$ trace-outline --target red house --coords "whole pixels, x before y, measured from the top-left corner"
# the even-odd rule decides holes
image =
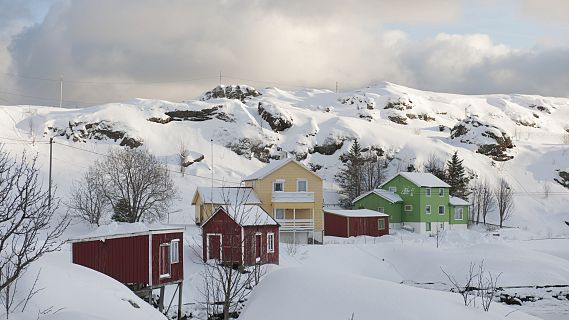
[[[377,237],[378,236],[389,234],[389,217],[387,214],[367,209],[349,210],[324,209],[324,227],[326,236],[348,237],[364,235]]]
[[[211,216],[202,224],[203,260],[218,260],[226,264],[251,266],[257,264],[279,264],[279,224],[260,207],[256,205],[243,205],[241,206],[226,206],[217,208]]]
[[[111,277],[135,290],[150,292],[154,289],[161,288],[161,293],[159,303],[163,309],[163,293],[165,285],[174,284],[178,285],[179,301],[181,306],[181,293],[183,278],[183,229],[165,226],[147,226],[141,223],[127,224],[114,223],[108,226],[101,227],[94,232],[82,238],[71,239],[72,249],[72,262],[103,273]]]

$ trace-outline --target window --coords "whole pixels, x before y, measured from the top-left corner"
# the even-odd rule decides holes
[[[431,207],[430,205],[426,205],[425,212],[427,214],[431,214]]]
[[[273,253],[274,251],[274,233],[267,233],[267,252],[269,253]]]
[[[454,219],[457,220],[462,220],[463,218],[463,208],[461,207],[457,208],[455,208],[454,211]]]
[[[170,277],[170,271],[171,267],[170,258],[170,243],[161,243],[159,249],[159,277],[162,278],[166,278]]]
[[[431,222],[426,222],[426,231],[431,231]]]
[[[391,185],[388,189],[389,191],[394,193],[397,192],[397,188],[395,187],[391,187]]]
[[[413,206],[411,205],[405,205],[404,208],[405,211],[411,211],[413,210]]]
[[[273,182],[273,191],[276,192],[283,192],[284,190],[284,181],[282,180],[275,180],[277,181]]]
[[[443,197],[444,195],[444,188],[439,188],[438,191],[440,197]]]
[[[385,224],[384,219],[380,218],[379,220],[378,218],[378,230],[384,230],[385,228]]]
[[[285,209],[280,208],[276,208],[275,211],[275,219],[280,220],[284,219],[285,217]]]
[[[298,179],[297,182],[297,192],[307,192],[307,180],[305,179]]]
[[[385,213],[384,207],[379,207],[378,210],[378,212]]]
[[[431,188],[427,188],[425,189],[426,191],[426,197],[431,197]]]
[[[438,211],[439,215],[444,215],[445,213],[445,206],[441,205],[438,207]]]
[[[172,264],[174,263],[178,263],[179,261],[179,241],[177,238],[176,240],[172,240],[170,243],[170,259]]]

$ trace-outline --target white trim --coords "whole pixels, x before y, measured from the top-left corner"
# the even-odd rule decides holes
[[[160,243],[159,248],[158,256],[159,268],[159,279],[170,278],[171,276],[171,265],[172,265],[170,257],[171,251],[170,242],[166,243]],[[168,261],[168,273],[164,274],[160,274],[162,267],[162,258],[161,260],[162,247],[168,247],[167,251]]]
[[[390,186],[389,188],[388,186],[388,191],[391,192],[396,193],[397,191],[397,187],[395,186]]]
[[[378,231],[386,230],[385,229],[385,220],[382,218],[378,218]],[[384,226],[382,227],[380,227],[380,224]]]
[[[273,232],[269,232],[268,234],[267,232],[267,253],[273,253],[275,252],[274,241],[274,234]],[[271,241],[269,241],[269,239],[270,237]],[[269,247],[269,243],[271,244]]]
[[[409,204],[405,205],[404,206],[404,211],[407,212],[412,212],[413,210],[413,205]],[[406,208],[410,207],[410,209],[409,210]]]
[[[445,189],[441,187],[440,186],[438,193],[439,191],[439,197],[444,197],[445,192],[444,191]],[[442,195],[441,193],[442,190]]]
[[[430,214],[432,213],[431,206],[432,205],[426,205],[425,210],[425,214]],[[427,209],[428,207],[428,211]]]
[[[274,208],[274,219],[277,220],[282,220],[286,218],[286,209],[284,208]],[[283,210],[283,217],[281,218],[280,219],[277,215],[277,210]]]
[[[291,162],[293,162],[297,164],[307,171],[308,172],[317,177],[321,180],[324,180],[320,176],[295,159],[296,158],[287,158],[269,171],[265,172],[261,175],[257,175],[257,172],[264,169],[264,168],[261,169],[256,171],[252,174],[242,179],[245,181],[259,180],[263,179],[272,173],[276,171],[285,165]]]
[[[149,267],[148,265],[149,277],[149,285],[152,286],[153,284],[153,280],[152,282],[153,277],[152,262],[153,262],[152,251],[152,234],[148,234],[149,239],[148,240],[148,259]]]
[[[219,257],[219,259],[221,262],[223,253],[222,248],[222,239],[223,241],[222,234],[220,233],[209,233],[207,234],[206,235],[206,239],[207,247],[206,251],[207,259],[205,260],[210,260],[210,237],[213,236],[218,236],[220,240]]]
[[[296,181],[296,191],[299,192],[308,192],[308,180],[305,178],[297,178]],[[305,183],[306,190],[303,191],[299,190],[299,182],[301,182],[302,181],[306,182]]]
[[[172,264],[179,263],[180,257],[179,251],[180,247],[179,248],[180,240],[181,239],[174,239],[170,241],[170,263]],[[173,244],[176,243],[176,261],[173,260],[172,256],[173,248]]]
[[[425,192],[426,196],[427,197],[431,197],[432,193],[432,191],[431,187],[427,187],[425,188],[426,194]]]
[[[454,220],[463,220],[464,218],[464,216],[463,207],[455,207],[454,210],[454,217],[453,215]],[[460,218],[457,218],[457,209],[459,213],[460,211]]]
[[[285,180],[283,179],[277,179],[272,182],[272,192],[284,192],[285,186]],[[282,190],[278,191],[275,190],[275,186],[277,183],[281,183],[282,185]]]
[[[438,208],[438,214],[441,215],[445,215],[446,211],[445,206],[443,205],[439,205]],[[441,214],[440,210],[441,206],[443,208],[443,212]]]
[[[157,234],[180,233],[184,233],[184,228],[171,228],[173,229],[152,230],[137,232],[128,233],[112,235],[99,236],[84,238],[70,239],[66,240],[71,243],[83,242],[90,241],[98,241],[96,240],[102,241],[110,239],[123,238],[136,236],[151,235]]]

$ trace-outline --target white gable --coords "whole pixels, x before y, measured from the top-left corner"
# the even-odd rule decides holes
[[[203,203],[210,204],[208,203],[219,204],[237,205],[242,204],[259,204],[261,203],[258,197],[253,189],[248,187],[198,187],[196,192],[198,193],[201,198]]]
[[[408,172],[400,172],[393,177],[382,184],[383,186],[393,179],[399,175],[414,183],[416,185],[420,187],[432,187],[447,188],[451,186],[434,175],[430,173]]]

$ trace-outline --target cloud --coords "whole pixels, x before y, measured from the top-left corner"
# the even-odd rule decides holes
[[[281,1],[186,1],[178,0],[98,1],[76,0],[54,4],[43,21],[18,34],[10,43],[11,68],[21,75],[65,76],[64,95],[68,105],[124,100],[133,97],[142,97],[180,100],[192,98],[217,84],[217,75],[220,70],[226,77],[223,82],[248,82],[252,85],[332,87],[337,80],[343,89],[357,88],[381,79],[424,89],[472,93],[528,90],[532,93],[568,95],[567,90],[555,82],[566,79],[567,67],[547,68],[548,64],[564,63],[561,48],[546,52],[540,50],[521,52],[493,42],[487,35],[461,35],[441,34],[432,39],[420,40],[413,39],[401,31],[384,29],[385,23],[403,21],[420,25],[453,21],[460,16],[457,1],[431,1],[415,0],[403,3],[392,1],[318,1],[309,2],[297,0]],[[18,92],[43,98],[32,103],[56,104],[59,91],[59,82],[19,78]],[[261,81],[260,83],[228,78],[232,76]],[[546,70],[543,75],[525,73],[542,69]]]
[[[520,0],[520,12],[526,16],[535,18],[548,23],[560,23],[567,26],[569,23],[569,18],[568,14],[569,10],[569,1],[565,0]]]

